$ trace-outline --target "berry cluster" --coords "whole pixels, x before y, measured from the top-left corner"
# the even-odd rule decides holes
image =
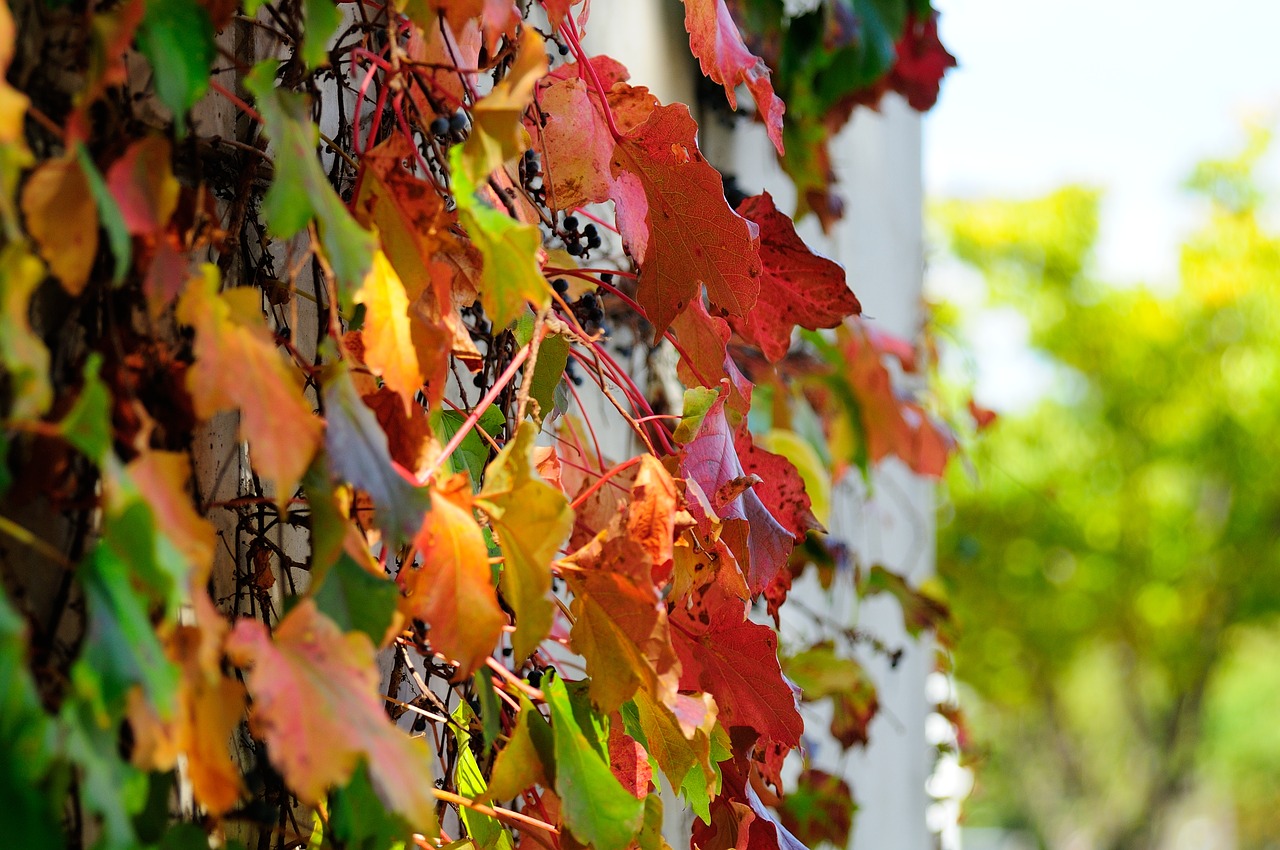
[[[600,248],[603,242],[594,223],[589,223],[579,231],[579,223],[577,217],[573,215],[567,215],[563,221],[563,239],[566,252],[573,256],[585,256],[589,250]]]
[[[546,190],[542,176],[541,162],[538,153],[531,149],[526,149],[518,162],[518,174],[521,185],[525,188],[534,202],[542,206],[546,206]]]
[[[465,110],[460,109],[450,116],[438,116],[429,124],[429,130],[431,134],[447,144],[457,143],[463,140],[469,125],[468,117]]]

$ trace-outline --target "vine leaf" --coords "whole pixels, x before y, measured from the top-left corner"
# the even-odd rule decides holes
[[[593,745],[580,726],[563,680],[557,676],[544,679],[542,689],[551,712],[555,757],[555,791],[561,800],[563,820],[573,836],[583,843],[600,850],[625,850],[640,830],[643,820],[644,804],[624,788],[615,776],[605,755]]]
[[[30,102],[27,96],[7,82],[7,74],[13,59],[17,32],[14,20],[7,2],[0,2],[0,144],[7,148],[26,153],[26,147],[23,129],[23,120]]]
[[[488,559],[489,553],[483,534],[473,515],[471,488],[466,475],[454,475],[435,488],[431,508],[412,542],[419,558],[417,563],[407,562],[401,567],[397,580],[403,592],[399,606],[407,617],[421,619],[429,624],[432,649],[458,663],[457,679],[469,676],[495,648],[507,618],[498,603]]]
[[[681,689],[685,691],[703,691],[714,696],[720,722],[731,731],[736,727],[746,727],[764,739],[789,748],[798,745],[803,726],[792,687],[783,677],[777,656],[777,636],[771,627],[747,620],[745,603],[725,593],[713,583],[703,595],[698,614],[678,607],[672,612],[673,642],[682,666]]]
[[[178,135],[185,134],[186,114],[204,95],[208,87],[210,68],[217,54],[212,21],[204,5],[188,0],[147,0],[145,14],[137,32],[138,47],[153,68],[156,91],[161,101],[172,111]]]
[[[689,387],[705,387],[714,389],[723,379],[728,379],[729,394],[725,404],[740,414],[746,414],[750,407],[752,384],[742,373],[728,352],[727,346],[732,335],[730,324],[725,319],[709,314],[701,298],[695,298],[686,310],[675,318],[671,326],[680,341],[681,353],[676,372],[682,383]],[[754,314],[762,308],[758,305],[749,315]]]
[[[412,538],[421,525],[424,513],[430,509],[430,497],[426,488],[418,486],[390,457],[387,438],[373,412],[363,403],[347,370],[336,367],[326,381],[324,397],[327,416],[326,447],[331,470],[339,478],[368,493],[376,508],[378,525],[393,544]]]
[[[566,209],[604,201],[609,197],[611,165],[615,144],[602,114],[593,103],[587,84],[579,77],[553,79],[538,98],[545,121],[540,128],[532,120],[528,123],[534,142],[544,161],[544,180],[549,181],[549,199],[557,208]]]
[[[856,807],[849,784],[838,776],[813,768],[802,771],[796,780],[794,789],[788,792],[778,811],[782,825],[808,847],[824,844],[840,847],[849,845]]]
[[[520,11],[512,0],[398,0],[396,7],[424,29],[436,26],[436,15],[441,14],[455,34],[461,32],[468,23],[479,20],[485,40],[485,45],[489,54],[493,55],[499,39],[505,35],[513,35],[521,19]]]
[[[713,752],[720,754],[718,748],[713,747],[713,739],[717,732],[717,709],[713,698],[705,693],[679,694],[674,709],[657,702],[645,691],[638,691],[633,699],[621,707],[621,715],[628,734],[641,744],[658,765],[672,786],[684,790],[694,812],[705,819],[709,818],[706,802],[716,793],[719,776]]]
[[[460,702],[451,715],[453,722],[450,727],[456,742],[458,755],[455,770],[455,783],[459,793],[471,799],[486,798],[488,789],[483,772],[470,744],[472,736],[469,730],[476,717],[470,705],[465,700]],[[512,850],[513,843],[511,835],[496,818],[460,806],[459,816],[465,826],[467,835],[478,850]]]
[[[728,761],[723,766],[723,792],[711,803],[711,816],[707,822],[694,822],[690,845],[709,850],[730,850],[734,848],[747,848],[751,850],[809,850],[802,842],[787,830],[775,815],[765,806],[747,778],[745,768],[737,761]]]
[[[85,288],[98,248],[99,233],[97,208],[88,179],[75,152],[71,151],[63,157],[46,160],[31,174],[22,189],[21,207],[25,216],[27,229],[52,273],[71,296],[78,296]]]
[[[354,295],[354,301],[367,307],[362,332],[363,345],[362,359],[374,373],[381,376],[387,386],[400,395],[407,416],[416,405],[415,396],[422,386],[424,379],[412,333],[410,319],[410,303],[403,284],[385,254],[379,249],[374,255],[370,272]]]
[[[736,87],[745,83],[756,103],[758,112],[779,155],[784,153],[783,130],[784,103],[775,93],[771,80],[769,68],[762,59],[751,53],[744,43],[740,32],[724,0],[685,0],[685,27],[690,37],[690,49],[698,59],[703,73],[715,82],[724,86],[726,97],[731,108],[737,109]]]
[[[513,799],[525,789],[535,784],[549,785],[548,772],[543,762],[548,759],[554,768],[554,757],[551,728],[544,717],[523,693],[519,693],[520,710],[515,727],[506,745],[499,751],[495,761],[488,789],[488,799],[499,800]]]
[[[242,432],[249,442],[255,468],[276,484],[276,497],[280,502],[289,499],[319,446],[323,426],[301,394],[294,376],[288,371],[265,324],[260,307],[261,293],[254,288],[236,288],[218,294],[219,275],[216,267],[208,264],[189,282],[177,308],[177,320],[195,329],[194,362],[187,372],[187,384],[197,415],[205,420],[224,410],[240,409]]]
[[[488,467],[484,488],[475,503],[489,516],[505,559],[501,580],[502,589],[516,616],[516,630],[511,639],[515,657],[522,660],[528,657],[550,630],[553,608],[547,595],[551,588],[550,565],[572,528],[574,514],[562,492],[534,476],[531,463],[537,427],[527,420]]]
[[[415,476],[422,472],[440,447],[434,440],[427,412],[418,404],[411,405],[406,413],[402,398],[387,386],[383,386],[373,393],[366,393],[361,399],[374,413],[382,430],[387,435],[389,455],[393,461]]]
[[[135,236],[156,235],[166,227],[177,206],[180,187],[172,172],[170,161],[171,147],[167,139],[157,135],[149,135],[135,142],[111,165],[106,174],[107,187],[118,205],[127,232]]]
[[[762,501],[741,463],[734,445],[734,439],[725,416],[725,399],[722,394],[711,404],[692,439],[684,448],[681,463],[682,476],[693,481],[710,500],[710,508],[725,527],[724,538],[743,569],[750,592],[754,595],[764,589],[785,566],[795,542],[794,536],[780,524]]]
[[[859,596],[866,597],[885,592],[898,601],[902,610],[905,630],[913,637],[918,637],[926,630],[933,630],[942,646],[950,646],[953,640],[950,608],[941,597],[940,589],[934,583],[927,583],[919,588],[913,588],[903,576],[877,564],[858,580]]]
[[[329,42],[342,22],[342,13],[332,0],[304,0],[302,8],[304,20],[303,37],[299,52],[307,67],[312,69],[328,64],[327,47]]]
[[[844,269],[836,263],[813,253],[798,235],[791,219],[777,209],[771,196],[765,193],[748,199],[738,206],[738,213],[757,224],[760,231],[760,254],[763,270],[760,293],[755,309],[741,317],[734,317],[731,323],[743,337],[759,346],[769,361],[777,362],[785,356],[790,348],[793,327],[798,325],[812,330],[837,327],[847,316],[861,313],[860,302],[847,286]]]
[[[267,744],[271,762],[303,803],[321,805],[329,788],[348,783],[362,757],[366,759],[373,784],[383,802],[402,815],[416,831],[429,832],[434,829],[434,797],[431,793],[432,757],[423,739],[413,739],[396,729],[386,716],[378,689],[379,677],[372,641],[362,632],[343,633],[332,621],[319,612],[314,601],[303,598],[277,626],[273,636],[262,622],[241,618],[226,643],[227,654],[237,666],[249,668],[247,685],[254,702],[250,718],[251,730]]]
[[[274,81],[277,64],[273,59],[258,64],[245,78],[244,85],[255,97],[258,110],[262,113],[267,133],[274,146],[274,178],[263,200],[263,210],[273,234],[282,239],[292,238],[314,220],[318,226],[321,244],[339,285],[349,292],[363,282],[371,267],[377,242],[374,235],[357,224],[331,186],[316,154],[320,133],[309,117],[306,100],[303,96],[277,88]]]
[[[451,150],[451,163],[459,219],[484,259],[480,285],[480,299],[495,328],[504,328],[513,322],[523,310],[526,301],[543,311],[550,303],[550,290],[537,261],[542,241],[538,227],[516,221],[478,197],[477,187],[468,177],[463,166],[461,148]]]
[[[702,156],[696,145],[696,125],[684,104],[656,107],[645,121],[617,142],[611,164],[612,185],[610,194],[615,201],[618,225],[628,251],[640,265],[637,298],[659,337],[677,315],[700,295],[703,284],[713,305],[733,315],[745,315],[755,304],[760,286],[761,269],[756,228],[727,207],[720,175]]]
[[[515,58],[505,77],[472,107],[473,127],[463,147],[462,164],[470,181],[478,184],[492,171],[519,154],[527,145],[527,135],[520,120],[532,101],[536,83],[547,73],[548,65],[543,38],[531,27],[524,27]]]
[[[48,410],[53,400],[53,389],[49,379],[50,354],[41,337],[35,333],[29,322],[31,298],[45,277],[44,265],[19,242],[13,240],[0,249],[0,358],[11,385],[12,399],[9,415],[16,420],[37,418]]]
[[[756,445],[744,419],[736,432],[734,442],[736,453],[746,474],[755,474],[761,479],[752,489],[779,523],[798,540],[803,540],[808,531],[825,531],[815,515],[807,488],[807,483],[794,463],[783,455],[770,452]]]
[[[783,665],[786,674],[802,689],[804,701],[814,701],[831,697],[835,705],[830,726],[833,736],[847,749],[855,745],[865,745],[868,740],[868,728],[879,707],[876,688],[857,660],[837,655],[833,644],[824,641],[784,660]]]
[[[373,569],[366,568],[349,555],[343,554],[325,573],[322,580],[312,585],[310,595],[320,612],[329,618],[344,632],[358,631],[368,636],[375,646],[385,646],[400,626],[397,615],[397,600],[399,595],[395,586],[386,576],[381,567],[372,564]]]

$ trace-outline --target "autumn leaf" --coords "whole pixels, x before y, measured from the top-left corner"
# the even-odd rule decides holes
[[[109,168],[106,175],[107,185],[121,212],[125,226],[131,235],[155,235],[166,227],[177,205],[180,188],[173,175],[170,162],[171,150],[169,142],[160,135],[145,136],[130,146]]]
[[[930,12],[923,20],[915,14],[910,15],[896,48],[896,60],[890,73],[889,82],[893,89],[903,95],[913,109],[924,113],[936,104],[942,79],[947,70],[956,66],[956,60],[940,42],[937,31],[938,13]]]
[[[457,759],[454,769],[454,781],[459,793],[471,799],[486,798],[488,789],[483,772],[470,744],[472,736],[469,731],[476,714],[464,699],[453,711],[451,728],[457,747]],[[510,850],[513,846],[512,836],[497,819],[465,807],[460,807],[459,814],[467,833],[477,850]]]
[[[542,751],[547,750],[554,764],[554,753],[552,749],[552,732],[547,721],[523,693],[518,693],[520,711],[514,728],[506,745],[497,754],[489,784],[488,795],[490,799],[499,800],[514,799],[525,789],[535,784],[550,785],[544,765]]]
[[[639,831],[643,821],[643,803],[628,792],[614,775],[605,754],[594,747],[580,726],[564,683],[557,675],[543,680],[542,688],[551,713],[555,756],[555,791],[561,800],[563,821],[576,839],[599,850],[625,850]]]
[[[513,63],[502,80],[472,107],[471,114],[473,125],[462,151],[462,164],[470,181],[478,184],[492,171],[519,154],[527,146],[526,135],[521,122],[522,115],[532,102],[535,85],[549,69],[543,38],[531,27],[524,27]]]
[[[482,305],[496,328],[504,328],[515,320],[528,302],[538,310],[546,309],[550,302],[550,287],[542,276],[538,260],[542,239],[537,227],[518,222],[489,205],[476,195],[477,188],[468,178],[462,165],[460,148],[451,150],[451,162],[459,219],[483,257],[483,268],[479,294]]]
[[[224,410],[239,409],[241,417],[240,427],[249,443],[254,466],[276,485],[276,499],[282,502],[290,498],[321,442],[323,426],[301,394],[295,376],[289,372],[265,324],[260,307],[261,293],[254,288],[237,288],[218,293],[219,275],[216,267],[206,263],[201,273],[190,281],[177,307],[177,320],[195,328],[194,362],[187,372],[187,383],[197,415],[204,420]]]
[[[50,354],[40,336],[35,333],[29,322],[31,299],[45,276],[44,265],[19,242],[9,242],[0,251],[0,359],[8,378],[12,400],[8,413],[14,420],[33,419],[47,412],[53,400],[53,391],[49,376]]]
[[[690,37],[690,49],[698,59],[703,73],[715,82],[724,86],[725,94],[731,108],[737,109],[736,87],[745,83],[756,103],[758,112],[779,155],[784,154],[783,125],[784,103],[774,92],[769,69],[762,59],[752,54],[743,42],[741,33],[724,0],[685,0],[685,27]]]
[[[374,413],[388,441],[388,449],[391,460],[416,477],[426,466],[440,447],[434,440],[428,415],[421,405],[413,404],[406,410],[401,397],[388,387],[384,385],[375,392],[363,396],[362,400]]]
[[[373,644],[362,632],[343,633],[317,610],[314,601],[302,599],[271,633],[259,620],[239,619],[227,642],[227,653],[235,665],[250,668],[246,681],[253,703],[250,719],[251,730],[265,742],[273,765],[304,804],[321,806],[329,789],[347,783],[361,758],[365,758],[374,785],[383,802],[405,817],[414,829],[430,833],[435,823],[431,776],[433,758],[422,739],[413,739],[396,729],[383,710]]]
[[[310,119],[305,97],[275,86],[276,61],[268,60],[258,64],[245,78],[244,85],[256,98],[256,104],[265,121],[266,132],[273,144],[275,170],[272,182],[263,200],[263,212],[274,235],[287,240],[305,228],[314,219],[318,226],[321,244],[342,291],[349,292],[363,283],[373,263],[376,241],[374,235],[357,224],[332,188],[316,154],[320,131]]]
[[[460,679],[470,675],[495,648],[507,619],[497,600],[484,536],[473,515],[471,487],[465,475],[455,475],[435,488],[431,511],[427,512],[413,542],[418,562],[407,561],[401,568],[397,580],[404,594],[400,605],[406,616],[423,620],[429,624],[432,649],[459,663],[456,678]]]
[[[516,614],[516,630],[511,639],[515,657],[522,660],[530,655],[550,630],[553,611],[552,604],[547,595],[551,588],[551,562],[568,536],[573,522],[573,513],[563,493],[535,477],[532,472],[532,451],[537,427],[526,421],[489,466],[484,487],[476,503],[489,517],[505,558],[501,581],[504,596]]]
[[[98,249],[98,212],[89,184],[78,158],[73,151],[60,158],[45,160],[31,175],[23,186],[21,204],[28,231],[36,243],[51,272],[71,295],[76,296],[83,292]]]
[[[707,803],[718,790],[719,775],[715,766],[717,757],[727,757],[716,744],[717,726],[717,709],[713,698],[704,693],[678,695],[673,709],[656,701],[644,691],[639,691],[632,700],[623,705],[620,712],[628,734],[644,747],[665,775],[671,786],[684,791],[693,811],[704,819],[708,817]]]
[[[792,688],[782,675],[778,659],[777,635],[769,626],[751,622],[746,616],[746,604],[711,585],[693,612],[677,606],[671,614],[673,643],[682,666],[681,690],[702,691],[713,695],[719,711],[719,720],[727,728],[746,727],[764,739],[790,748],[798,745],[803,726]]]
[[[536,149],[541,153],[544,164],[544,179],[549,182],[549,201],[558,209],[568,209],[605,201],[609,196],[611,181],[611,163],[615,145],[604,118],[594,102],[587,83],[578,76],[554,80],[540,93],[539,102],[545,121],[540,125],[532,121],[528,124]]]
[[[683,104],[656,107],[645,121],[617,142],[611,164],[612,184],[610,194],[616,205],[618,225],[628,251],[640,265],[637,299],[659,336],[677,315],[699,297],[704,284],[713,306],[734,315],[745,315],[755,304],[760,286],[761,267],[756,227],[732,211],[725,201],[721,176],[702,156],[696,144],[696,125]]]
[[[471,21],[479,21],[485,37],[485,45],[490,54],[494,53],[498,40],[504,35],[513,35],[522,16],[512,0],[398,0],[396,8],[424,28],[436,26],[435,14],[442,15],[455,34]]]
[[[750,592],[759,593],[785,565],[795,542],[795,537],[781,525],[765,505],[753,486],[747,486],[747,474],[738,456],[724,410],[725,400],[721,395],[710,406],[692,439],[683,450],[681,468],[684,477],[691,479],[710,500],[715,516],[726,525],[741,523],[731,534],[726,530],[726,539],[743,569]],[[740,538],[745,525],[745,541]]]
[[[885,593],[897,600],[902,610],[904,626],[910,636],[918,637],[926,630],[933,630],[941,644],[949,647],[954,638],[950,608],[942,597],[940,588],[932,582],[920,587],[914,587],[901,575],[877,564],[858,579],[858,595],[865,597]]]
[[[807,490],[807,483],[795,465],[786,457],[768,451],[757,445],[744,419],[735,434],[734,448],[745,473],[757,475],[760,480],[752,488],[773,517],[797,539],[802,539],[809,530],[825,531],[814,514]]]
[[[722,380],[728,380],[729,394],[725,404],[744,415],[750,407],[752,384],[742,373],[728,352],[727,346],[732,334],[729,322],[722,318],[709,315],[701,298],[695,298],[684,312],[675,317],[671,327],[680,342],[680,359],[677,365],[677,375],[687,387],[702,387],[716,389]],[[759,305],[752,313],[759,311]]]
[[[16,27],[7,2],[0,2],[0,146],[20,146],[25,150],[25,141],[23,137],[23,121],[30,99],[7,82],[7,75],[13,60],[16,37]]]
[[[799,325],[812,330],[837,327],[847,316],[861,313],[860,303],[846,283],[844,270],[837,263],[814,254],[798,235],[790,218],[777,209],[771,196],[766,193],[746,199],[737,209],[738,213],[759,226],[760,254],[763,271],[757,305],[744,316],[732,318],[731,325],[748,340],[758,345],[769,360],[776,362],[782,359],[790,349],[793,326]]]
[[[693,824],[691,844],[705,850],[729,850],[734,847],[749,850],[809,850],[800,840],[792,834],[764,804],[747,778],[744,766],[737,760],[722,764],[724,782],[723,793],[712,802],[709,823],[697,821]]]
[[[363,360],[376,375],[380,375],[388,386],[402,397],[406,413],[417,404],[415,397],[424,382],[410,325],[409,301],[403,284],[383,252],[379,250],[374,253],[372,266],[362,285],[353,295],[354,301],[367,307],[362,332],[364,345]]]
[[[879,708],[876,688],[863,668],[856,660],[838,655],[830,642],[822,642],[785,659],[783,665],[787,675],[801,688],[805,702],[831,698],[834,704],[830,726],[832,734],[846,749],[855,745],[865,745],[868,740],[868,727]]]
[[[373,412],[363,403],[346,368],[335,368],[326,380],[324,396],[327,416],[326,453],[333,474],[369,494],[377,510],[377,522],[390,542],[411,539],[421,526],[423,515],[430,507],[430,495],[391,460],[386,436]]]

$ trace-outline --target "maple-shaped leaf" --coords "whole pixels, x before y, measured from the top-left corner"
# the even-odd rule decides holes
[[[154,235],[166,227],[177,206],[180,188],[171,168],[171,146],[166,138],[156,135],[149,135],[133,143],[109,168],[106,175],[107,185],[119,208],[128,232],[133,235]]]
[[[778,571],[784,569],[796,539],[770,512],[754,489],[755,478],[748,477],[735,449],[733,433],[725,417],[725,398],[721,394],[710,406],[691,440],[684,448],[680,464],[684,477],[693,481],[708,499],[715,516],[726,526],[725,536],[740,565],[745,565],[744,572],[751,594],[758,593],[771,582]],[[734,530],[728,527],[733,523],[741,523]]]
[[[189,282],[177,308],[177,320],[195,328],[194,362],[187,372],[187,384],[197,415],[205,420],[224,410],[240,409],[240,427],[250,446],[252,465],[276,484],[276,498],[282,502],[290,498],[320,444],[323,426],[301,394],[296,376],[290,373],[267,328],[260,308],[261,292],[255,288],[236,288],[219,293],[219,275],[216,267],[206,263],[201,273]]]
[[[489,517],[504,556],[501,587],[516,616],[512,645],[515,657],[522,660],[529,656],[550,630],[553,608],[547,595],[551,588],[551,563],[568,536],[573,522],[573,513],[564,494],[538,478],[532,473],[532,453],[537,430],[531,422],[526,421],[488,467],[484,488],[475,502]]]
[[[31,326],[29,320],[32,297],[45,277],[44,265],[19,242],[11,241],[0,250],[0,361],[8,377],[12,398],[7,415],[15,420],[32,419],[46,413],[53,400],[53,389],[50,380],[50,354],[42,339]]]
[[[22,189],[21,204],[27,230],[35,242],[50,271],[71,295],[75,296],[84,291],[98,249],[99,229],[98,211],[87,177],[75,152],[71,151],[59,158],[45,160],[28,178]]]
[[[643,821],[643,803],[627,791],[614,775],[605,754],[593,744],[589,737],[595,737],[595,730],[582,728],[564,682],[556,675],[543,680],[542,689],[551,714],[555,759],[555,790],[561,801],[561,815],[570,832],[581,842],[599,850],[625,850],[639,831]]]
[[[434,489],[431,510],[427,512],[413,542],[419,560],[401,566],[397,580],[404,594],[400,606],[405,615],[428,622],[432,648],[458,664],[457,678],[468,677],[496,645],[507,619],[497,600],[484,536],[473,515],[471,488],[466,475],[455,475]]]
[[[384,711],[373,644],[363,632],[344,633],[318,610],[312,600],[302,599],[271,633],[259,620],[239,619],[226,644],[227,654],[237,666],[250,668],[246,680],[253,703],[250,719],[251,730],[267,744],[270,760],[292,791],[307,805],[321,805],[329,788],[347,783],[362,757],[367,762],[373,783],[382,801],[402,815],[417,830],[428,833],[434,825],[434,797],[431,793],[433,758],[423,739],[414,739],[395,728]]]
[[[316,153],[320,132],[309,116],[310,111],[303,96],[275,87],[275,76],[278,63],[272,59],[258,64],[245,78],[244,85],[254,96],[273,147],[275,169],[272,183],[263,200],[263,211],[274,236],[288,240],[315,219],[325,255],[343,292],[348,293],[362,284],[372,265],[377,243],[374,235],[357,224],[331,186]]]
[[[676,315],[701,296],[702,285],[716,309],[742,317],[754,306],[760,287],[761,268],[756,227],[732,211],[725,200],[721,176],[702,156],[696,144],[696,125],[685,105],[676,104],[654,108],[645,121],[617,141],[611,163],[612,186],[609,193],[615,202],[619,229],[627,249],[640,265],[637,299],[659,337]]]
[[[521,118],[533,99],[535,84],[547,73],[548,65],[543,38],[531,27],[525,27],[520,38],[515,59],[503,78],[472,107],[472,129],[463,147],[462,163],[471,181],[479,183],[492,171],[519,154],[527,145]]]
[[[379,526],[392,542],[411,539],[421,526],[423,516],[430,506],[430,495],[391,460],[386,436],[373,413],[362,401],[347,370],[335,369],[326,382],[324,395],[327,424],[325,439],[330,468],[337,477],[368,493],[377,510]]]
[[[727,345],[732,334],[730,325],[725,319],[709,315],[701,298],[695,298],[686,310],[675,318],[671,326],[679,341],[681,354],[677,366],[678,377],[686,386],[716,388],[724,378],[728,380],[729,392],[726,404],[741,414],[746,414],[750,407],[752,384],[742,373],[728,352]],[[752,314],[760,309],[759,301]]]
[[[780,155],[784,153],[783,132],[783,115],[786,106],[774,92],[770,71],[764,60],[752,54],[743,42],[741,33],[724,0],[685,0],[685,27],[690,37],[691,52],[698,58],[703,73],[715,82],[724,86],[726,97],[731,108],[737,108],[736,86],[745,84],[755,100],[760,118],[766,126],[769,138]]]
[[[790,747],[798,745],[803,726],[792,687],[783,676],[778,659],[778,638],[772,628],[748,620],[746,604],[711,585],[691,611],[678,604],[671,614],[673,643],[682,666],[681,690],[702,691],[713,695],[719,711],[719,720],[727,728],[746,727],[762,739]]]
[[[529,301],[538,311],[550,305],[550,287],[542,275],[538,260],[542,239],[538,227],[518,222],[478,197],[476,185],[469,180],[461,163],[461,149],[455,147],[451,152],[451,163],[459,220],[483,257],[483,269],[479,293],[481,302],[495,328],[504,328],[516,319]]]
[[[384,253],[380,250],[375,252],[371,268],[360,288],[353,295],[354,302],[365,305],[366,311],[362,332],[364,361],[374,373],[381,376],[387,385],[401,396],[406,414],[417,405],[415,398],[424,380],[412,334],[410,319],[410,303],[403,284]]]
[[[770,513],[797,539],[803,539],[809,530],[825,530],[814,514],[805,481],[796,466],[788,458],[757,446],[744,418],[735,435],[735,450],[746,475],[755,474],[761,479],[753,488]]]
[[[860,302],[847,286],[844,269],[836,263],[813,253],[798,235],[791,218],[777,209],[771,196],[765,193],[747,199],[737,207],[738,213],[758,224],[760,236],[760,254],[763,271],[759,296],[755,308],[742,317],[733,317],[732,324],[743,337],[759,346],[767,358],[774,362],[781,360],[790,348],[792,331],[796,324],[811,330],[837,327],[847,316],[861,313]]]
[[[829,641],[811,647],[784,660],[783,665],[787,675],[801,688],[804,700],[809,702],[831,697],[834,703],[831,725],[832,734],[846,749],[855,745],[865,745],[868,740],[868,727],[879,708],[876,687],[857,660],[839,656]]]

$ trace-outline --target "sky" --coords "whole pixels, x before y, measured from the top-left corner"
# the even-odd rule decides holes
[[[1106,191],[1098,269],[1109,279],[1128,281],[1169,279],[1176,270],[1176,244],[1195,221],[1195,204],[1179,187],[1197,160],[1234,151],[1242,138],[1241,125],[1247,117],[1280,119],[1280,2],[1270,0],[934,0],[941,13],[940,36],[961,65],[946,77],[939,102],[925,123],[925,179],[930,196],[1031,196],[1068,182],[1084,182]],[[1280,189],[1280,172],[1273,168],[1272,182]]]
[[[945,79],[938,105],[926,116],[924,133],[925,185],[929,197],[1033,197],[1074,181],[1104,190],[1096,271],[1102,279],[1119,283],[1168,284],[1176,280],[1178,245],[1195,224],[1201,207],[1181,186],[1197,160],[1234,154],[1243,142],[1243,122],[1253,118],[1280,130],[1280,0],[933,0],[941,14],[939,34],[960,63]],[[1025,321],[1011,311],[975,315],[966,331],[978,402],[1011,412],[1036,401],[1053,382],[1047,367],[1028,356]],[[946,299],[961,302],[981,292],[955,264],[933,255],[929,284]],[[1266,162],[1262,181],[1280,197],[1280,155]]]

